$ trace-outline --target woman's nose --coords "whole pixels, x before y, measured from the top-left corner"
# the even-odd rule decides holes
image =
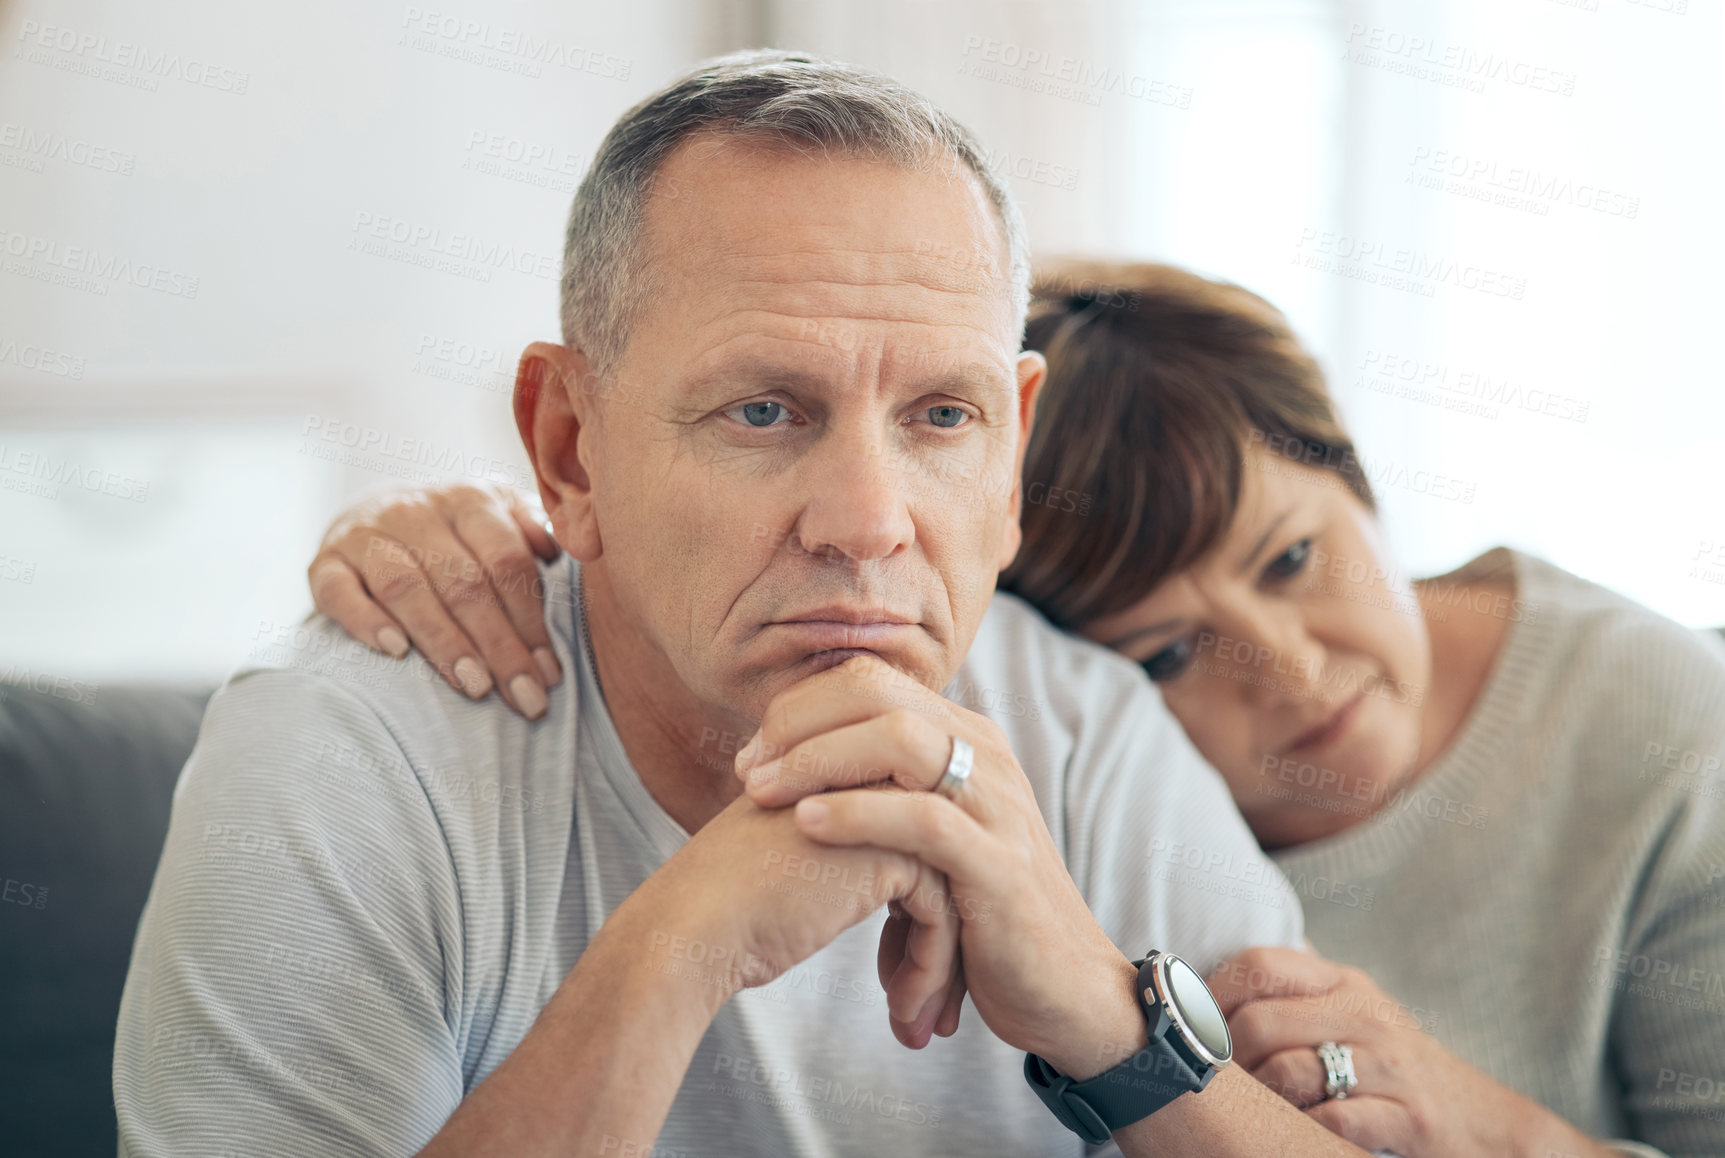
[[[1271,706],[1292,701],[1310,700],[1321,689],[1324,676],[1325,650],[1295,617],[1259,614],[1238,616],[1234,628],[1237,634],[1233,639],[1218,638],[1216,646],[1232,677],[1239,682],[1244,699],[1258,706]]]

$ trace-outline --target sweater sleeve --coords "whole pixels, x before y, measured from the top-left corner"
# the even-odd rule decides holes
[[[1652,861],[1628,936],[1604,972],[1615,990],[1609,1035],[1632,1137],[1675,1158],[1725,1155],[1725,734],[1724,709],[1719,724],[1702,739],[1692,735],[1677,745],[1661,745],[1661,760],[1672,751],[1680,773],[1662,782],[1678,799]],[[1626,1153],[1642,1155],[1650,1152],[1627,1143],[1613,1143]]]
[[[464,1092],[458,1025],[463,942],[455,872],[432,806],[400,748],[376,712],[331,680],[289,671],[238,676],[215,697],[176,792],[168,836],[135,944],[118,1023],[113,1081],[122,1156],[297,1154],[407,1155],[423,1147],[457,1106]]]

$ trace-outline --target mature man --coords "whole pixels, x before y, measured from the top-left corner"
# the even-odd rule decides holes
[[[1028,265],[1020,218],[965,130],[896,83],[828,62],[769,52],[711,62],[626,114],[602,145],[571,212],[563,293],[564,346],[533,344],[519,366],[515,414],[567,562],[549,569],[548,633],[564,671],[539,724],[435,682],[423,660],[380,668],[340,646],[327,620],[283,638],[284,663],[241,671],[216,697],[183,780],[122,1003],[114,1083],[124,1154],[1075,1154],[1109,1129],[1127,1154],[1356,1153],[1217,1056],[1206,1059],[1203,997],[1163,958],[1148,990],[1131,953],[1174,951],[1205,967],[1250,945],[1299,943],[1299,908],[1145,680],[1119,656],[1061,635],[993,584],[1017,546],[1018,474],[1043,365],[1019,349]],[[1173,873],[1164,854],[1178,845],[1209,871]],[[725,736],[754,737],[732,766]]]

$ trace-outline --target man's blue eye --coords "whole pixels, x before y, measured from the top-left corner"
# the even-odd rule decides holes
[[[1194,650],[1190,639],[1181,639],[1144,660],[1142,666],[1151,680],[1158,682],[1171,681],[1183,673],[1192,661]]]
[[[1311,549],[1311,539],[1299,540],[1266,566],[1266,573],[1273,578],[1289,578],[1303,570],[1308,561]]]
[[[955,406],[938,406],[929,408],[928,413],[932,425],[944,428],[956,427],[968,416],[964,410]]]
[[[743,404],[741,408],[746,422],[751,426],[762,427],[774,425],[785,408],[780,403],[773,401],[758,401]]]

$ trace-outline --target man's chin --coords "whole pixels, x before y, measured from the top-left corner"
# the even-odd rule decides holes
[[[929,686],[924,665],[926,661],[917,651],[897,646],[890,646],[879,649],[852,646],[823,649],[785,657],[786,665],[778,670],[783,674],[776,681],[782,687],[788,687],[859,657],[869,657],[891,668],[893,674],[881,673],[882,679],[889,683],[906,682]]]
[[[829,649],[811,653],[790,669],[794,679],[799,680],[840,665],[857,656],[870,656],[897,668],[888,657],[871,649],[854,647]]]
[[[858,657],[869,657],[885,665],[891,671],[878,671],[879,695],[888,697],[917,688],[931,688],[938,693],[945,683],[934,684],[931,679],[939,673],[930,670],[929,659],[920,649],[892,646],[876,649],[851,646],[813,650],[799,649],[783,651],[769,658],[755,657],[752,665],[756,674],[751,681],[753,696],[764,696],[760,703],[751,705],[755,712],[764,710],[768,702],[792,687]]]

